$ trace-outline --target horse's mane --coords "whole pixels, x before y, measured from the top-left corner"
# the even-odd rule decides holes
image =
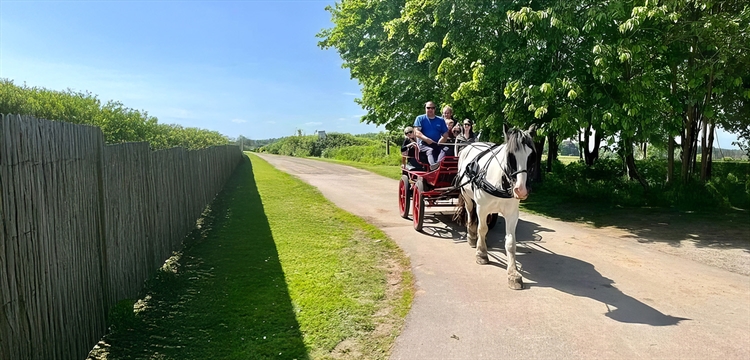
[[[504,150],[508,153],[514,153],[522,149],[523,145],[529,146],[532,150],[536,148],[530,135],[519,129],[513,128],[506,134],[506,138]]]

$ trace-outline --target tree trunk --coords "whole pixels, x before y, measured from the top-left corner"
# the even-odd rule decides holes
[[[588,147],[585,135],[585,133],[583,133],[587,130],[583,130],[578,132],[578,140],[579,140],[578,144],[579,150],[579,160],[583,160],[584,158],[584,148]]]
[[[701,126],[701,122],[699,119],[695,124],[694,129],[692,150],[691,161],[692,161],[690,170],[689,171],[691,179],[696,172],[697,168],[697,160],[698,138],[699,129]],[[696,116],[700,114],[696,114]]]
[[[715,129],[715,125],[712,121],[709,132],[708,147],[709,148],[708,157],[707,169],[706,172],[707,176],[706,180],[709,180],[712,176],[713,153],[713,144]]]
[[[683,124],[683,129],[681,137],[682,139],[682,159],[681,176],[683,181],[686,182],[690,179],[695,158],[696,136],[697,134],[696,105],[688,105]]]
[[[705,182],[710,179],[711,175],[712,159],[712,154],[715,125],[712,121],[709,127],[706,123],[709,121],[704,121],[704,134],[702,142],[702,146],[701,177],[701,181]]]
[[[584,152],[585,162],[587,166],[591,166],[598,160],[601,141],[603,136],[601,131],[595,131],[594,138],[593,142],[591,140],[591,125],[589,125],[586,131],[585,136]],[[593,143],[593,149],[589,151],[589,143],[592,143]]]
[[[668,143],[668,152],[667,177],[666,181],[668,184],[672,182],[674,178],[674,160],[675,142],[673,138],[669,136]]]
[[[543,174],[541,170],[542,156],[543,154],[546,137],[537,137],[536,130],[531,134],[534,140],[536,150],[535,154],[536,158],[534,173],[534,177],[532,181],[541,183],[543,180]]]
[[[552,167],[553,162],[557,160],[557,156],[559,145],[557,141],[557,136],[554,132],[549,132],[547,137],[549,142],[548,147],[548,151],[546,171],[551,173]]]
[[[701,156],[702,154],[701,163],[701,168],[700,177],[701,181],[705,182],[706,178],[706,165],[708,153],[706,145],[707,139],[708,126],[708,122],[704,121],[702,125],[701,148]]]
[[[624,153],[624,158],[626,165],[628,176],[630,180],[635,180],[639,182],[644,189],[644,190],[648,190],[648,184],[642,177],[637,170],[634,157],[634,150],[633,143],[628,140],[623,140],[621,143],[621,148]]]
[[[706,182],[710,177],[710,171],[712,159],[712,147],[715,124],[713,119],[704,117],[703,118],[702,156],[701,163],[701,181]],[[714,76],[713,67],[709,75],[707,87],[702,108],[705,109],[709,108],[712,96]]]
[[[643,145],[643,159],[646,160],[647,158],[647,147],[648,143],[646,142],[644,142]]]

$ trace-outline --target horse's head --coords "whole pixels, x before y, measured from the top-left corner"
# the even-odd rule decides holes
[[[533,177],[536,166],[536,159],[535,146],[531,135],[535,129],[535,125],[533,125],[526,131],[514,128],[510,129],[504,124],[505,144],[504,151],[507,152],[506,157],[507,161],[503,165],[503,169],[505,177],[512,189],[513,196],[518,199],[524,200],[528,197],[530,190],[530,183]]]

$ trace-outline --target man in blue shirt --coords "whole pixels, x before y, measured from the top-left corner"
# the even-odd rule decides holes
[[[438,142],[442,136],[449,137],[448,128],[443,118],[435,115],[436,109],[435,102],[429,101],[425,104],[426,114],[417,116],[414,123],[414,128],[416,136],[419,140],[420,151],[425,152],[430,166],[430,170],[438,169],[440,161],[446,156],[446,147],[439,145]]]

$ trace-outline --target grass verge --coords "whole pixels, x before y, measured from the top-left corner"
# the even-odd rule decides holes
[[[348,359],[360,358],[383,359],[388,357],[392,343],[399,332],[413,296],[413,282],[407,260],[398,247],[380,231],[360,219],[337,208],[312,187],[278,170],[254,155],[241,165],[202,219],[202,227],[191,234],[182,252],[175,254],[146,285],[145,297],[137,301],[123,301],[112,311],[110,331],[89,357],[93,359]]]

